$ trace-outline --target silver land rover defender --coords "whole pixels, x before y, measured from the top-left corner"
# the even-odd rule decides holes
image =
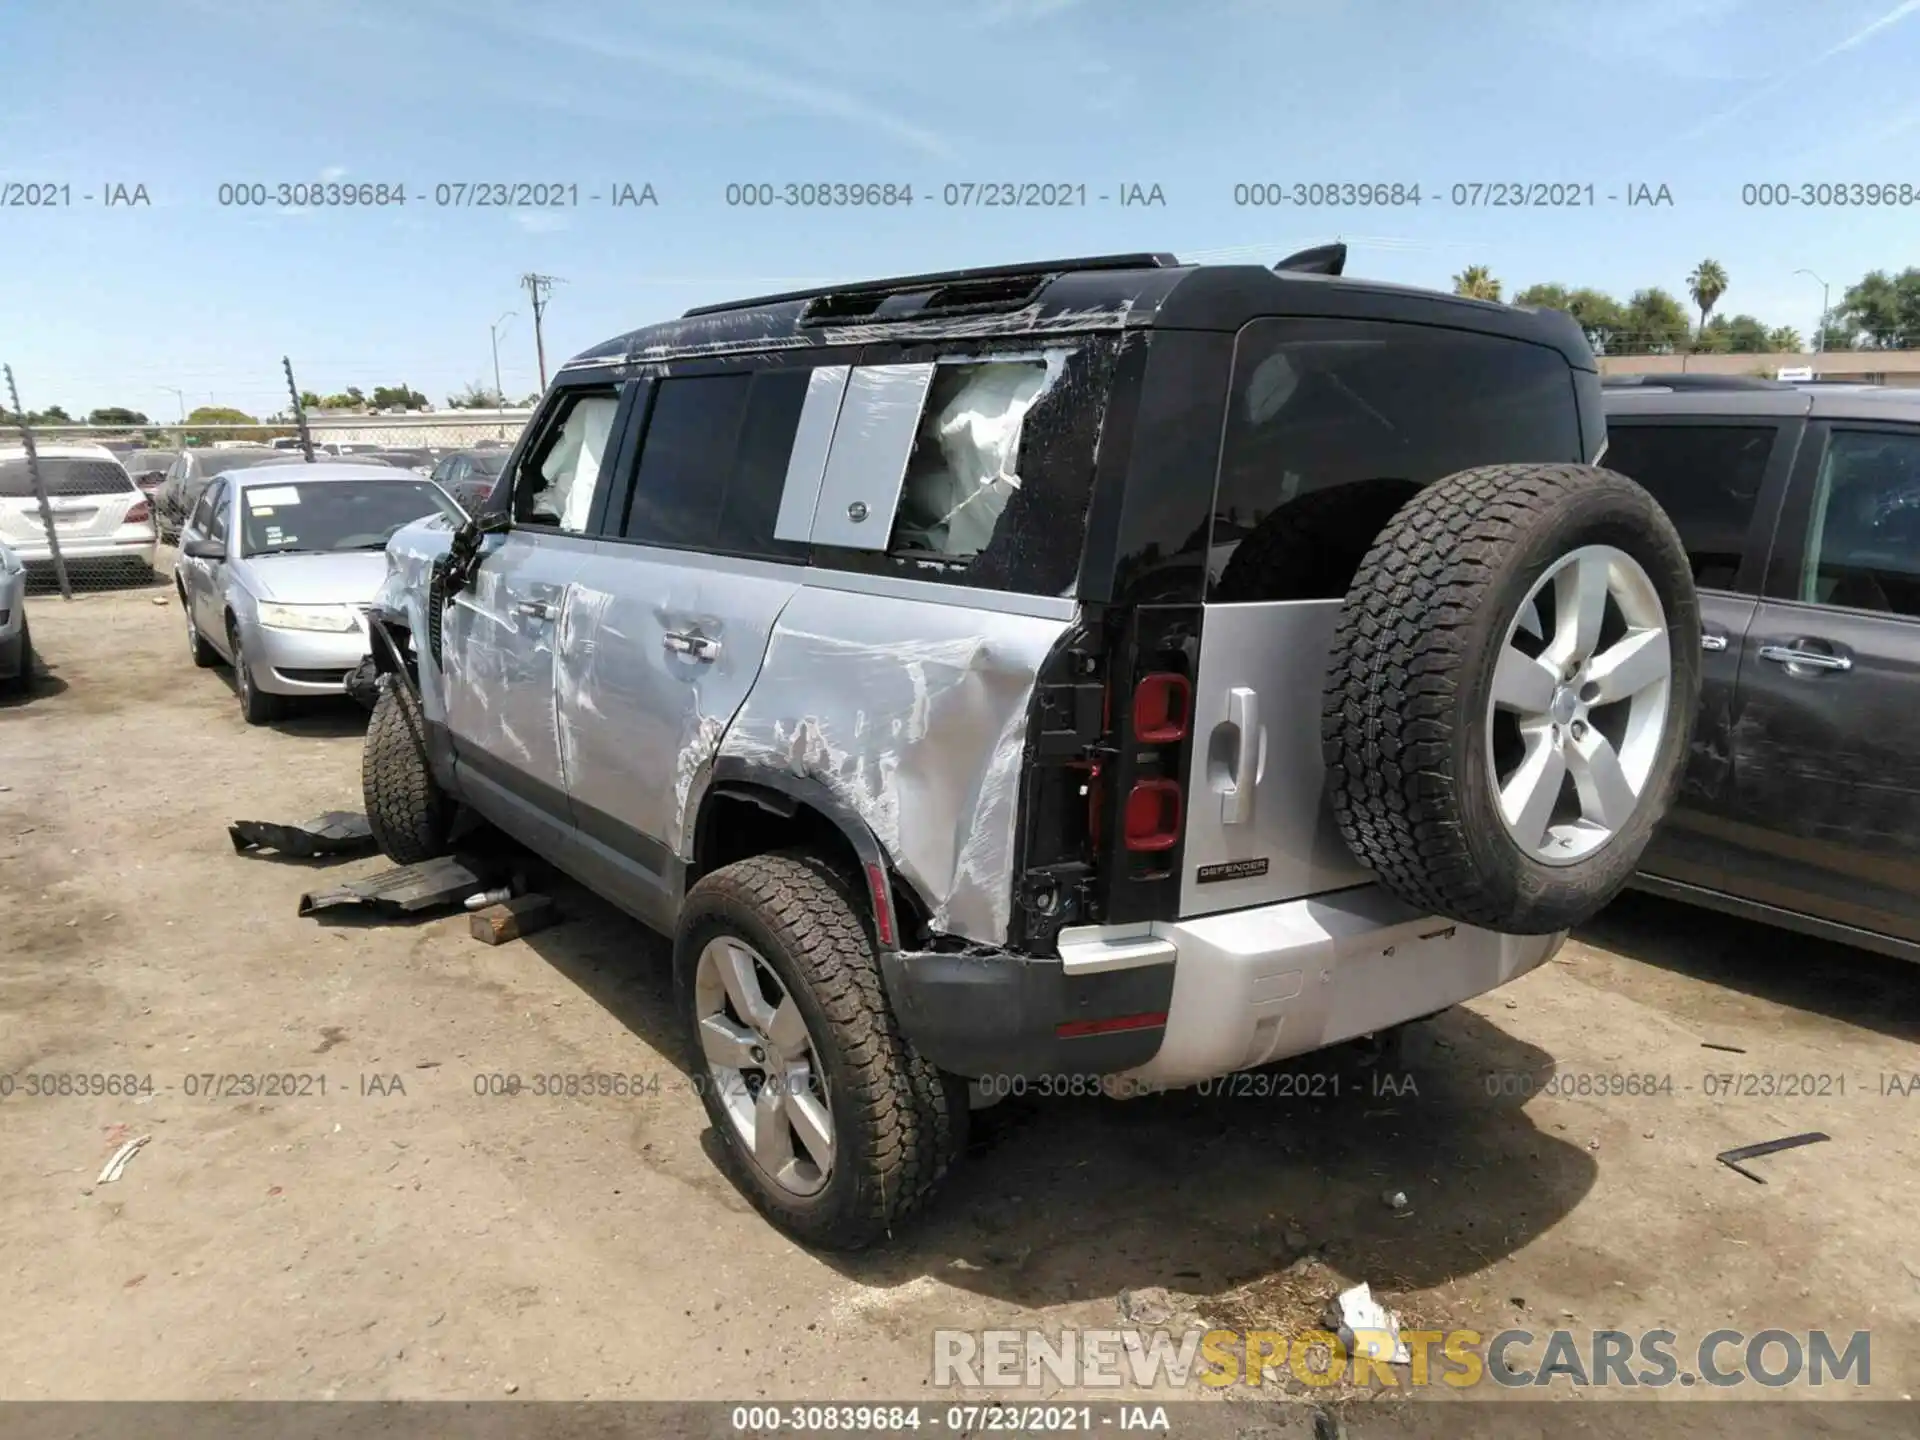
[[[367,810],[386,854],[405,863],[443,852],[457,808],[467,807],[674,942],[678,998],[703,1096],[737,1183],[771,1219],[805,1241],[848,1249],[875,1241],[931,1193],[961,1150],[969,1100],[1010,1077],[1097,1076],[1109,1090],[1175,1087],[1280,1060],[1442,1010],[1538,966],[1626,881],[1675,792],[1698,694],[1701,626],[1687,559],[1672,526],[1646,491],[1596,465],[1606,436],[1594,358],[1571,318],[1344,278],[1339,246],[1263,267],[1198,267],[1143,253],[913,276],[717,305],[613,339],[563,366],[481,512],[463,526],[428,519],[395,535],[371,627],[380,691],[363,758]]]

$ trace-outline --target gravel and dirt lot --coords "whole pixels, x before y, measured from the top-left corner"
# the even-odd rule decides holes
[[[360,711],[344,700],[257,730],[241,724],[227,671],[191,667],[178,606],[159,590],[32,600],[34,635],[49,673],[30,700],[0,703],[0,1077],[0,1275],[0,1398],[929,1398],[933,1330],[1121,1325],[1142,1303],[1244,1328],[1310,1325],[1333,1285],[1360,1280],[1423,1327],[1675,1330],[1682,1351],[1715,1328],[1872,1331],[1872,1395],[1895,1400],[1920,1385],[1920,968],[1643,898],[1623,900],[1538,973],[1416,1029],[1390,1085],[1344,1071],[1338,1097],[1288,1098],[1279,1083],[1134,1100],[1011,1101],[977,1118],[974,1150],[927,1217],[885,1248],[856,1258],[811,1255],[774,1232],[721,1177],[670,1008],[663,944],[578,889],[557,890],[563,924],[495,949],[474,942],[461,912],[401,925],[295,916],[300,892],[385,862],[297,863],[235,854],[225,825],[359,808]],[[489,1076],[638,1076],[620,1097],[495,1096]],[[28,1095],[29,1076],[150,1076],[152,1094],[76,1094]],[[1760,1185],[1714,1161],[1725,1148],[1815,1129],[1831,1140],[1754,1162]],[[151,1135],[115,1182],[96,1179],[123,1140]],[[296,1076],[295,1094],[248,1094],[250,1076]]]

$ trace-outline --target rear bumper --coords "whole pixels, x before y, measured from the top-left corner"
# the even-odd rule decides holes
[[[1323,1048],[1441,1010],[1494,988],[1538,966],[1560,948],[1565,935],[1504,936],[1422,915],[1371,884],[1318,897],[1180,921],[1121,927],[1083,927],[1062,933],[1059,960],[1037,960],[1007,955],[901,954],[883,962],[889,993],[904,1034],[935,1064],[968,1077],[1113,1074],[1125,1082],[1123,1089],[1179,1087]],[[1158,1013],[1163,1023],[1100,1033],[1098,1021],[1141,1021]]]
[[[155,532],[149,529],[142,533],[123,533],[102,537],[60,537],[61,558],[68,565],[104,562],[140,562],[151,568],[155,566],[157,539]],[[37,569],[52,566],[52,548],[43,540],[36,542],[9,542],[22,562]]]

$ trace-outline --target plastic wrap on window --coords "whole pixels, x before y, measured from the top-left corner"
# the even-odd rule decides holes
[[[721,754],[817,780],[865,821],[903,878],[928,905],[933,930],[985,943],[1004,943],[1009,923],[1022,757],[1035,675],[1066,622],[896,599],[878,605],[871,595],[810,588],[797,593],[774,632],[760,677],[720,746]]]

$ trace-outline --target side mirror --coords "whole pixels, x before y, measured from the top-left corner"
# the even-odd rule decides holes
[[[202,537],[187,539],[182,546],[182,554],[189,558],[212,560],[223,560],[227,558],[228,547],[224,542]]]

